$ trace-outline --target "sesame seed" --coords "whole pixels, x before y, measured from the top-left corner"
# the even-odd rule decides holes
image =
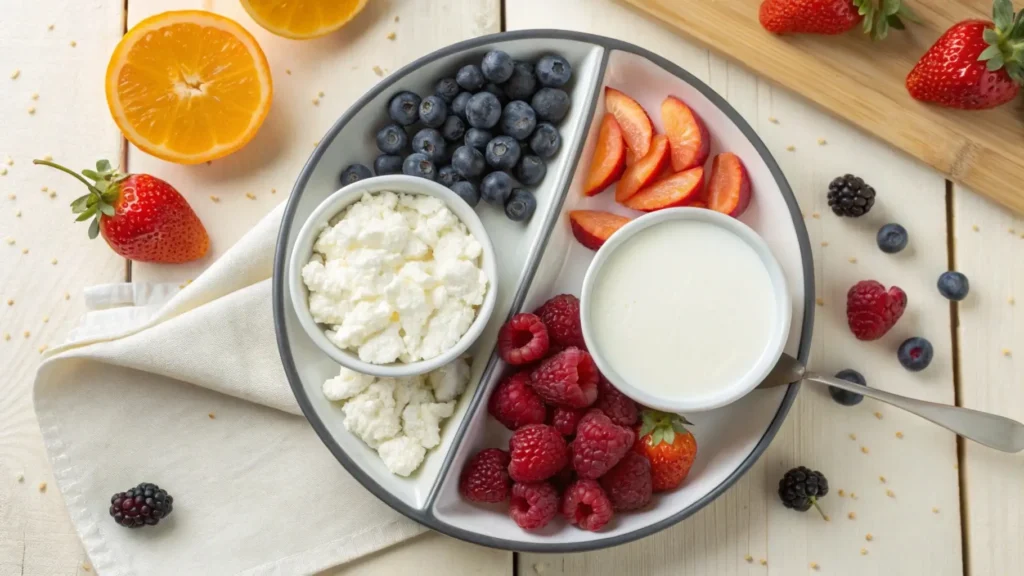
[[[875,413],[874,411],[874,415],[877,419],[881,420],[883,417],[882,413],[876,411]]]
[[[751,555],[747,554],[744,558],[747,563],[751,563],[753,562],[753,558]]]
[[[5,161],[5,162],[8,166],[12,166],[14,165],[14,161],[11,157],[7,157]]]
[[[53,199],[56,198],[57,194],[58,193],[54,190],[50,190],[49,195],[48,193],[49,198]]]
[[[41,355],[47,348],[47,345],[44,344],[44,345],[39,346],[38,351]]]
[[[39,492],[44,493],[46,492],[47,487],[47,483],[45,482],[41,482],[38,486],[38,488]]]
[[[210,195],[209,197],[211,201],[215,202],[213,203],[218,203],[220,202],[220,198],[218,196],[214,195]]]
[[[33,106],[29,106],[27,109],[28,114],[33,115],[35,114],[36,110],[37,109]]]
[[[3,338],[5,341],[9,341],[11,340],[11,336],[9,333],[5,332],[3,334]]]
[[[216,418],[215,414],[214,412],[210,412],[209,414],[208,412],[208,418],[211,419],[211,420]]]
[[[899,439],[903,439],[904,436],[902,432],[901,431],[897,431],[895,434],[895,436]]]
[[[398,15],[397,14],[394,18],[394,22],[398,23],[400,19]]]
[[[16,241],[13,237],[9,237],[5,239],[5,240],[8,245],[13,245],[17,242]]]
[[[853,492],[850,493],[850,498],[854,500],[856,500],[858,499],[855,493]]]
[[[759,563],[763,566],[767,566],[767,560],[762,558],[762,559],[759,560]]]
[[[817,299],[816,297],[816,304],[819,306],[824,306],[824,302],[823,298],[818,297]]]
[[[1021,239],[1024,239],[1024,232],[1021,232],[1023,233],[1019,233],[1021,234],[1019,235]]]
[[[823,138],[819,138],[817,141],[818,145],[823,146],[827,144],[827,141]]]
[[[839,497],[843,497],[845,496],[845,492],[843,489],[839,489],[838,491],[838,495]]]
[[[252,200],[256,200],[256,196],[252,193],[250,192],[248,192],[245,194],[248,199]]]
[[[54,259],[51,259],[51,265],[56,265],[58,264],[58,260],[56,258],[52,258]]]
[[[786,147],[786,151],[792,152],[796,150],[795,146],[791,145],[789,145]]]
[[[276,188],[272,188],[271,190],[271,194],[276,194],[277,191]]]
[[[31,99],[34,100],[38,100],[39,96],[39,94],[37,93],[32,93],[31,95]]]
[[[865,446],[861,446],[860,449],[862,453],[867,454],[869,453],[869,449]]]
[[[314,98],[313,97],[312,102],[314,106],[318,106],[320,101],[319,100],[318,98]]]
[[[873,536],[871,533],[867,533],[865,537],[866,541],[873,541]]]
[[[287,75],[291,75],[292,73],[293,72],[289,69],[286,69],[285,71]]]
[[[70,300],[70,293],[66,292],[65,291],[64,298],[66,300]]]
[[[50,24],[47,29],[50,31],[54,30],[55,25],[54,24]]]
[[[884,484],[885,482],[886,484],[886,478],[883,476],[879,476],[879,481]]]
[[[1010,357],[1011,355],[1011,351],[1008,349],[1004,348],[1002,351],[1002,355],[1005,357]]]
[[[856,519],[856,515],[855,512],[852,511],[848,513],[848,517],[850,520],[854,520]]]
[[[77,42],[75,40],[71,40],[69,44],[73,48],[77,46]]]
[[[13,201],[14,200],[16,199],[16,194],[12,193],[8,194],[8,199]]]
[[[326,94],[322,91],[318,91],[318,94],[317,94],[319,98],[323,98],[325,95]]]
[[[956,470],[960,469],[959,468],[958,463],[955,462],[953,465],[953,469]]]
[[[22,216],[22,212],[21,210],[17,210],[15,213],[15,216],[19,218]]]
[[[20,483],[23,483],[24,481],[24,476],[23,474],[19,474],[17,477],[17,481]]]
[[[13,299],[8,299],[7,301],[7,305],[9,306],[13,306],[15,302]]]
[[[976,232],[979,232],[980,230],[979,226],[975,224],[976,225],[972,225],[972,230]]]
[[[17,79],[20,75],[20,69],[15,69],[11,74],[11,79]]]
[[[44,324],[45,323],[48,323],[50,318],[49,316],[44,316],[42,320]]]
[[[856,440],[857,437],[856,436],[854,433],[850,433],[849,435],[849,439],[852,440]]]
[[[25,255],[26,255],[29,253],[29,249],[27,248],[23,248],[22,250],[22,254]]]
[[[768,121],[774,124],[779,124],[779,122],[777,118],[773,116],[768,117]]]
[[[1013,297],[1009,297],[1008,300],[1008,304],[1012,306],[1015,304],[1015,298]]]
[[[895,494],[891,489],[887,489],[886,491],[886,495],[891,498],[895,498]]]
[[[868,550],[865,548],[861,548],[860,552],[862,556],[863,555],[867,555],[868,554]]]
[[[382,68],[377,65],[372,66],[372,70],[378,77],[382,77],[384,76],[384,72]]]
[[[48,191],[48,187],[46,186],[42,186],[41,188],[41,192],[45,192],[44,193]]]
[[[812,213],[812,218],[816,219],[820,219],[820,213],[816,211]]]
[[[857,258],[855,257],[851,257],[847,260],[851,263],[857,263]]]
[[[814,570],[817,571],[820,569],[820,565],[819,564],[815,562],[811,562],[810,564],[809,562],[809,567]]]
[[[821,244],[822,247],[827,247],[829,244],[830,243],[826,241],[822,241]]]
[[[28,339],[31,335],[30,331],[26,330],[23,333],[23,337],[27,339],[27,337]]]
[[[0,168],[0,175],[5,176],[6,176],[8,172],[7,168]]]
[[[394,41],[396,38],[396,34],[395,32],[391,32],[385,37],[389,40]]]
[[[83,571],[88,572],[92,571],[91,570],[91,566],[89,563],[85,562],[83,562],[82,567]]]

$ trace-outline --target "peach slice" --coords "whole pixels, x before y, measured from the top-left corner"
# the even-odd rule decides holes
[[[710,146],[710,136],[704,124],[696,114],[683,102],[677,98],[670,96],[663,102],[661,113],[670,144],[671,150],[672,168],[677,172],[697,166],[702,166],[708,157]]]
[[[593,250],[597,251],[610,236],[631,220],[629,218],[607,212],[588,210],[577,210],[568,212],[574,237],[584,246]]]
[[[622,129],[624,138],[627,146],[632,152],[636,161],[647,155],[653,138],[653,126],[649,117],[645,110],[634,100],[620,91],[607,87],[605,91],[605,102],[607,112],[613,115]]]
[[[625,168],[625,145],[621,128],[612,114],[606,114],[602,119],[596,144],[584,188],[584,195],[591,196],[598,194],[619,178]]]
[[[643,188],[658,178],[669,160],[669,145],[667,136],[659,135],[654,136],[650,150],[648,154],[626,169],[616,187],[615,198],[617,202],[625,202]]]
[[[707,204],[710,209],[735,217],[739,217],[748,206],[751,198],[751,188],[749,176],[739,157],[732,153],[725,152],[716,156],[713,161],[707,188]]]
[[[684,206],[697,200],[703,187],[704,169],[699,166],[688,170],[680,172],[656,182],[640,191],[623,204],[627,207],[641,211],[648,212],[671,207]]]

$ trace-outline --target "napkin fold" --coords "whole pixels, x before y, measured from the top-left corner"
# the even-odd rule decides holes
[[[64,344],[54,349],[39,369],[34,388],[35,409],[54,474],[75,527],[96,570],[103,576],[207,574],[306,574],[336,566],[421,533],[424,529],[381,503],[345,472],[301,415],[279,361],[271,308],[271,281],[274,250],[284,206],[277,207],[195,281],[186,286],[159,284],[112,284],[86,290],[89,311]],[[143,482],[157,483],[175,498],[175,512],[156,527],[131,530],[117,525],[108,515],[110,496]]]

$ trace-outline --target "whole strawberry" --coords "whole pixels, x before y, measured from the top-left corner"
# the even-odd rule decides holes
[[[898,0],[881,2],[881,6],[876,6],[876,0],[766,0],[760,5],[759,20],[764,29],[777,34],[796,33],[806,33],[826,35],[842,34],[861,24],[865,33],[871,34],[874,39],[884,39],[890,28],[904,29],[902,18],[917,22],[916,16]]]
[[[209,247],[209,238],[202,223],[184,198],[167,182],[146,174],[124,174],[112,168],[109,161],[101,160],[96,163],[96,170],[85,170],[80,175],[58,164],[45,160],[33,160],[35,164],[47,165],[72,175],[88,187],[89,193],[71,202],[73,213],[78,215],[77,221],[92,219],[89,230],[90,239],[102,234],[109,246],[118,254],[128,259],[144,262],[177,263],[192,261],[204,257]]]
[[[907,295],[902,289],[894,286],[887,291],[883,285],[876,281],[867,280],[856,283],[848,292],[847,305],[847,318],[850,329],[857,339],[867,341],[879,339],[893,327],[902,315],[907,305]]]
[[[679,486],[688,474],[697,454],[697,444],[695,438],[683,425],[689,424],[682,416],[650,410],[645,410],[642,415],[642,420],[634,450],[648,459],[651,464],[652,488],[654,492],[661,492],[673,489]]]
[[[1001,105],[1015,98],[1024,79],[1024,26],[1014,24],[1020,19],[1015,17],[1011,0],[995,0],[993,7],[993,21],[971,20],[959,22],[946,31],[924,55],[907,76],[906,86],[911,96],[918,100],[958,109],[985,109]]]

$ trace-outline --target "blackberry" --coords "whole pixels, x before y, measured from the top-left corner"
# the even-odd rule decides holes
[[[779,483],[778,493],[785,507],[803,512],[809,510],[812,505],[818,510],[824,519],[824,513],[818,505],[818,500],[828,494],[828,481],[820,471],[813,471],[803,466],[792,469],[786,473]]]
[[[836,178],[830,183],[827,197],[829,205],[834,213],[841,217],[859,217],[867,214],[875,203],[875,189],[864,182],[864,180],[851,174]]]
[[[153,483],[140,483],[139,485],[124,492],[114,494],[111,498],[110,514],[118,524],[130,528],[138,528],[148,525],[152,526],[158,524],[160,520],[171,514],[173,510],[173,497]]]

